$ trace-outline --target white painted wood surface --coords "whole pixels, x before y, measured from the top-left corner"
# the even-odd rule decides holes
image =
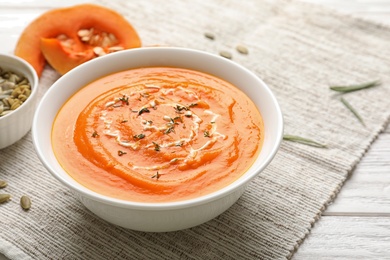
[[[294,260],[311,259],[390,259],[390,125],[373,144],[370,149],[357,166],[350,178],[345,184],[335,201],[324,213],[293,257]]]
[[[327,210],[323,215],[326,216],[335,216],[339,215],[346,216],[381,216],[390,218],[390,126],[378,138],[373,144],[369,151],[359,164],[348,181],[347,181],[336,200]]]
[[[316,225],[313,231],[298,250],[292,259],[307,259],[314,260],[319,259],[323,260],[346,259],[356,260],[361,259],[367,260],[368,259],[390,259],[390,217],[357,217],[333,216],[331,217],[323,217]]]
[[[309,259],[390,259],[390,127],[387,128],[374,143],[357,167],[351,177],[346,183],[335,201],[327,210],[316,224],[312,231],[293,257],[294,260]],[[65,5],[70,5],[88,1],[84,0],[69,0],[65,1],[55,0],[0,0],[0,38],[8,40],[0,42],[0,53],[11,53],[21,32],[27,23],[48,9]],[[320,4],[346,13],[364,17],[390,26],[390,0],[301,0],[307,2]],[[0,254],[0,260],[6,260],[6,258]]]

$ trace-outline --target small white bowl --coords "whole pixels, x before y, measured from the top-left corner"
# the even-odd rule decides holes
[[[232,61],[209,53],[188,49],[168,47],[152,47],[126,50],[95,59],[77,67],[63,76],[55,83],[51,87],[40,102],[35,115],[32,129],[34,145],[40,159],[53,176],[73,191],[83,204],[91,211],[108,222],[133,230],[159,232],[180,230],[198,225],[212,219],[222,213],[235,203],[245,190],[248,183],[255,177],[270,163],[277,151],[282,140],[283,126],[282,114],[276,99],[270,90],[260,78],[245,68]],[[153,203],[134,202],[121,200],[101,195],[86,188],[70,177],[63,169],[57,161],[52,149],[51,138],[52,125],[58,111],[67,100],[76,92],[88,83],[103,76],[128,69],[152,66],[164,66],[177,67],[201,71],[221,78],[231,83],[239,88],[251,98],[262,114],[265,128],[265,139],[261,152],[252,167],[242,176],[230,185],[213,193],[193,199],[175,202]]]
[[[27,100],[19,107],[10,113],[1,117],[0,118],[0,149],[10,146],[22,138],[31,128],[37,100],[38,86],[38,77],[32,66],[21,58],[12,55],[0,54],[0,67],[4,70],[13,72],[28,79],[31,87],[31,93]]]

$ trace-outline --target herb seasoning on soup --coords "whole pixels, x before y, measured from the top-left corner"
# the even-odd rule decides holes
[[[80,184],[100,194],[125,200],[149,202],[160,202],[175,201],[194,198],[216,191],[232,183],[247,171],[260,151],[264,136],[264,127],[260,113],[250,99],[236,87],[225,81],[211,75],[191,70],[166,67],[150,67],[119,72],[99,79],[89,84],[80,90],[67,101],[58,114],[53,125],[52,136],[53,149],[58,160],[66,172]]]

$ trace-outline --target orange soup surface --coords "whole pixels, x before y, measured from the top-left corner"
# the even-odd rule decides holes
[[[52,142],[55,155],[66,172],[80,184],[100,194],[125,200],[148,202],[161,202],[176,201],[198,197],[218,190],[230,184],[244,174],[253,163],[261,148],[264,137],[264,127],[260,113],[250,99],[237,88],[229,83],[211,75],[191,70],[165,67],[150,67],[119,72],[99,79],[82,88],[66,102],[57,115],[52,130]]]

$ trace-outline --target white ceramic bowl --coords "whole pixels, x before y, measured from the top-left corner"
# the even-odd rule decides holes
[[[31,128],[36,105],[38,88],[38,77],[35,71],[29,63],[18,57],[12,55],[0,54],[0,67],[6,71],[11,71],[25,77],[29,80],[32,90],[30,95],[26,101],[21,106],[10,113],[1,117],[0,118],[0,149],[10,146],[22,138]]]
[[[256,75],[238,64],[227,59],[207,53],[194,50],[168,47],[153,47],[128,50],[115,53],[92,60],[74,69],[63,76],[51,86],[39,104],[34,119],[32,128],[34,145],[40,159],[53,176],[73,191],[83,204],[92,212],[109,222],[123,227],[141,231],[150,231],[154,232],[173,231],[196,226],[214,218],[229,208],[241,196],[250,180],[257,176],[270,162],[276,153],[282,140],[283,126],[282,114],[276,99],[264,82]],[[128,69],[149,66],[166,66],[186,68],[208,73],[226,80],[239,88],[251,98],[262,114],[265,127],[265,140],[260,154],[251,168],[241,177],[229,186],[208,195],[189,200],[175,202],[157,203],[145,203],[125,201],[108,197],[94,192],[81,185],[69,176],[59,165],[53,152],[50,138],[53,121],[58,111],[67,99],[83,86],[96,79],[112,73]]]

